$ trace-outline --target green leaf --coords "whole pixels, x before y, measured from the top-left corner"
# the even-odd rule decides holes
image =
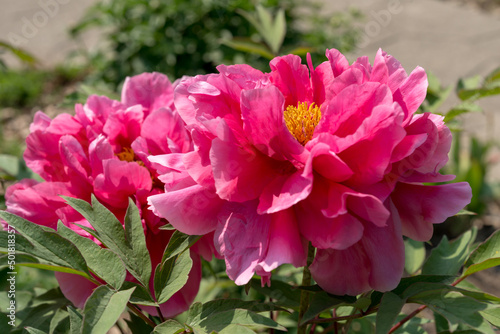
[[[70,333],[73,334],[80,334],[83,322],[83,317],[77,310],[70,306],[68,306],[67,309],[69,314],[70,322]]]
[[[202,307],[202,313],[190,320],[193,320],[187,324],[202,333],[210,333],[214,331],[218,332],[230,325],[253,326],[277,329],[280,330],[286,330],[285,328],[269,318],[248,310],[242,309],[236,309],[219,312],[211,312],[210,310],[206,313],[210,314],[206,317],[202,316],[206,311],[205,307]]]
[[[465,265],[467,267],[484,262],[491,259],[500,257],[500,229],[493,234],[484,242],[477,247],[470,255]]]
[[[474,264],[467,268],[467,270],[462,275],[466,277],[471,275],[477,272],[488,269],[493,267],[500,266],[500,257],[498,258],[494,258],[481,262],[477,264]]]
[[[453,242],[448,242],[447,236],[443,236],[443,238],[438,246],[432,250],[431,254],[423,266],[422,270],[422,274],[427,275],[456,275],[466,260],[469,250],[469,248],[474,240],[476,235],[476,230],[469,230]]]
[[[76,198],[64,197],[70,206],[71,206],[85,217],[93,227],[97,233],[98,239],[108,248],[114,252],[121,258],[129,272],[145,287],[149,287],[149,280],[151,273],[151,262],[145,241],[145,237],[140,219],[137,221],[137,207],[130,199],[125,225],[127,232],[114,214],[105,207],[92,195],[92,207],[85,201]]]
[[[188,250],[170,258],[166,261],[159,264],[155,271],[154,283],[155,295],[159,304],[166,302],[169,298],[183,287],[187,282],[190,271],[193,263]]]
[[[433,312],[434,316],[436,331],[437,332],[449,331],[450,329],[449,323],[447,319],[438,313],[437,312]]]
[[[485,309],[478,312],[488,321],[488,322],[497,327],[500,328],[500,307],[489,307]]]
[[[235,50],[250,53],[259,55],[265,58],[270,60],[274,58],[274,56],[272,53],[265,45],[251,41],[250,39],[242,38],[236,38],[236,37],[230,40],[226,39],[221,41],[221,44],[225,45]]]
[[[7,49],[13,53],[18,59],[27,64],[31,66],[35,65],[37,63],[36,58],[27,52],[19,48],[17,48],[13,46],[8,43],[0,41],[0,47],[6,48]]]
[[[177,230],[175,230],[171,237],[162,257],[162,263],[173,257],[183,252],[189,248],[201,238],[201,236],[192,235],[188,235],[181,232]]]
[[[426,255],[424,243],[410,239],[406,239],[405,242],[405,269],[409,274],[413,274],[418,271],[421,267],[425,260],[425,255]]]
[[[90,270],[91,270],[99,277],[116,289],[120,289],[126,277],[126,270],[124,265],[119,256],[108,249],[102,248],[91,240],[78,234],[64,225],[60,220],[58,223],[58,233],[76,245],[85,259]]]
[[[376,334],[384,334],[389,332],[406,301],[395,294],[391,292],[387,292],[383,295],[379,309],[376,316]]]
[[[172,319],[170,319],[166,321],[155,327],[153,331],[152,330],[152,334],[175,334],[182,333],[185,331],[185,327],[177,321]]]
[[[2,170],[6,173],[11,176],[14,176],[18,175],[20,167],[19,164],[19,158],[15,156],[3,154],[0,154],[0,170]]]
[[[258,313],[276,310],[284,310],[271,303],[261,303],[254,301],[245,301],[234,299],[223,299],[208,302],[202,305],[201,303],[195,303],[191,306],[186,323],[189,326],[194,328],[195,332],[206,333],[211,333],[211,331],[219,331],[225,328],[225,333],[230,333],[227,327],[231,325],[240,325],[237,327],[232,326],[230,328],[246,334],[247,330],[238,327],[242,326],[255,326],[273,328],[283,328],[275,322],[270,319],[260,315]]]
[[[496,81],[500,81],[500,67],[493,71],[485,78],[484,82],[487,84],[492,83]]]
[[[130,333],[138,333],[136,334],[145,333],[150,333],[152,329],[152,327],[142,319],[132,312],[129,312],[127,316],[131,319],[124,318],[125,322],[126,322],[129,329],[130,329]]]
[[[49,334],[60,333],[63,329],[66,333],[69,328],[70,324],[69,320],[69,316],[68,312],[62,309],[58,309],[55,313],[50,322],[50,325]]]
[[[82,325],[82,334],[105,334],[116,322],[125,309],[128,301],[134,290],[132,289],[117,292],[112,290],[106,286],[102,285],[96,288],[85,304]]]
[[[329,309],[343,305],[351,304],[344,297],[340,296],[334,296],[329,294],[325,292],[318,292],[313,295],[311,299],[309,307],[305,313],[302,319],[302,324],[303,324],[314,318],[319,314]]]
[[[258,292],[273,299],[275,304],[287,308],[292,308],[298,310],[300,303],[300,297],[301,291],[284,282],[277,280],[271,280],[270,287],[266,286],[262,287],[260,279],[251,279],[250,283],[252,288]]]
[[[82,272],[82,276],[86,274],[89,278],[90,277],[85,260],[75,245],[55,232],[56,231],[49,232],[37,225],[13,214],[4,211],[0,211],[0,216],[25,237],[16,236],[16,247],[19,251],[23,251],[50,262],[61,266],[71,268],[76,270]],[[31,250],[27,244],[27,241],[32,245]]]
[[[483,110],[481,107],[476,104],[469,102],[464,102],[460,104],[456,106],[455,106],[446,113],[444,120],[445,123],[449,122],[458,116],[462,114],[468,113],[471,112],[482,112]]]
[[[136,288],[135,289],[130,298],[129,302],[133,304],[147,305],[155,307],[160,305],[155,301],[154,301],[149,291],[143,286],[137,283],[125,281],[121,288],[123,290],[127,290],[132,288]]]
[[[41,330],[31,327],[25,327],[24,329],[30,334],[47,334],[47,333]]]

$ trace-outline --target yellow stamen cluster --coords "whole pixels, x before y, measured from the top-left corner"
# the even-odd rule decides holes
[[[301,102],[297,107],[289,105],[284,112],[284,117],[286,125],[291,134],[303,145],[305,145],[312,138],[315,128],[318,124],[321,118],[321,111],[319,106],[315,105],[315,103]]]
[[[130,148],[125,147],[122,152],[116,154],[116,155],[120,160],[130,162],[135,161],[135,155],[134,151]]]

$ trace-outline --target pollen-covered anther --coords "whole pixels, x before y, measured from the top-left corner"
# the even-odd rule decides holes
[[[321,108],[314,103],[309,104],[309,102],[298,103],[297,107],[289,105],[284,112],[284,117],[286,125],[291,134],[304,146],[308,141],[312,139],[315,127],[317,126],[321,118]]]

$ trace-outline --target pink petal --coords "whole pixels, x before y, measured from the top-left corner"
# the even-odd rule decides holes
[[[310,153],[310,159],[312,162],[312,166],[313,170],[329,180],[336,182],[341,182],[346,180],[353,175],[353,172],[346,163],[343,162],[330,148],[328,144],[321,142],[321,137],[315,137],[319,142],[313,146]]]
[[[273,86],[268,88],[242,91],[241,98],[241,114],[243,122],[243,126],[246,136],[255,147],[263,153],[275,159],[282,160],[291,159],[302,154],[304,150],[303,146],[293,137],[287,128],[283,118],[284,102],[284,97],[276,87]]]
[[[103,172],[103,161],[110,159],[115,159],[115,154],[114,156],[113,150],[107,139],[103,135],[99,135],[95,140],[90,143],[89,148],[89,159],[91,167],[92,172],[92,176],[94,179]]]
[[[161,194],[150,196],[148,199],[148,203],[155,214],[168,220],[175,228],[184,233],[192,235],[202,235],[210,232],[215,229],[217,222],[217,216],[224,202],[216,196],[214,191],[196,184],[189,187]]]
[[[356,295],[371,289],[379,291],[388,291],[394,289],[402,277],[404,266],[404,247],[399,218],[394,215],[386,227],[378,227],[372,224],[366,224],[362,239],[354,245],[344,250],[336,250],[330,249],[318,250],[314,261],[310,268],[314,280],[327,292],[338,295]]]
[[[145,73],[131,77],[126,78],[122,91],[122,103],[128,107],[135,105],[140,105],[146,109],[145,115],[148,115],[152,112],[160,108],[170,108],[173,104],[173,87],[167,76],[160,73],[154,72],[152,73]]]
[[[371,72],[370,81],[378,82],[387,84],[393,93],[398,89],[407,77],[407,75],[404,69],[399,62],[393,57],[380,49],[379,49],[376,55],[374,62],[373,68]]]
[[[74,306],[78,308],[83,309],[85,304],[87,300],[90,296],[95,288],[98,286],[85,278],[79,275],[60,272],[55,272],[55,276],[59,284],[60,289],[66,298],[72,302]]]
[[[471,187],[465,182],[433,186],[427,186],[414,184],[398,183],[391,196],[391,198],[401,217],[403,234],[415,240],[422,241],[428,241],[432,235],[432,224],[437,224],[442,222],[447,218],[457,213],[469,203],[472,197]]]
[[[349,68],[349,63],[345,57],[342,53],[335,49],[329,49],[331,50],[326,50],[326,55],[330,63],[331,68],[333,73],[336,78]]]
[[[307,256],[307,252],[305,248],[305,244],[300,235],[296,219],[293,210],[284,210],[272,215],[269,231],[269,245],[267,253],[264,259],[258,264],[265,271],[269,273],[282,264],[289,263],[296,267],[300,267],[306,265]]]
[[[259,199],[258,213],[260,214],[277,212],[289,208],[307,197],[310,193],[312,189],[313,178],[311,166],[310,167],[301,171],[300,170],[290,175],[277,176],[263,189]]]
[[[78,182],[86,182],[88,178],[91,174],[91,169],[89,161],[82,147],[78,141],[72,136],[66,135],[61,137],[59,144],[62,162],[65,166],[66,173],[72,177],[72,181],[76,182],[73,177],[79,178]]]
[[[269,239],[269,230],[271,222],[271,215],[257,215],[255,205],[257,204],[253,201],[242,204],[234,204],[230,203],[220,215],[214,238],[214,242],[220,253],[225,258],[227,275],[238,285],[246,284],[250,280],[259,264],[264,258],[267,252]]]
[[[413,115],[424,100],[427,92],[428,83],[426,74],[424,69],[418,66],[406,79],[394,93],[394,100],[398,102],[403,108],[407,114],[407,117],[405,117],[405,124],[411,117],[409,116]]]
[[[142,107],[138,106],[132,106],[125,110],[121,110],[118,112],[110,114],[105,123],[103,128],[103,132],[107,137],[110,143],[114,148],[115,153],[119,153],[124,147],[130,147],[132,143],[140,134],[144,116]]]
[[[250,148],[240,147],[237,143],[231,142],[225,142],[217,138],[212,141],[212,146],[210,156],[217,194],[223,199],[232,201],[241,202],[257,198],[261,194],[263,189],[273,180],[276,173],[273,170],[276,165],[289,163],[287,162],[277,162],[257,151]]]
[[[217,70],[222,74],[238,84],[242,89],[255,89],[269,81],[268,76],[260,71],[246,64],[238,64],[230,66],[222,65],[217,66]]]
[[[281,57],[276,57],[270,62],[271,72],[270,77],[272,82],[282,93],[285,99],[285,106],[297,106],[299,102],[311,102],[312,98],[312,90],[309,77],[309,72],[306,65],[301,64],[301,57],[294,55],[289,55]]]

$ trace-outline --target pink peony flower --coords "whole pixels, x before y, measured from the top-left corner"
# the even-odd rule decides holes
[[[432,233],[432,224],[440,223],[463,208],[471,200],[471,190],[466,182],[431,186],[423,183],[450,181],[454,176],[438,174],[448,159],[451,135],[441,116],[415,113],[426,96],[427,81],[425,71],[418,66],[409,76],[396,59],[379,50],[372,67],[367,57],[358,58],[351,66],[341,53],[333,49],[326,52],[328,60],[317,67],[302,65],[299,56],[290,55],[272,59],[270,73],[263,73],[246,65],[218,66],[220,73],[184,79],[175,89],[174,98],[176,109],[190,130],[194,145],[193,151],[154,156],[149,159],[158,167],[159,177],[165,184],[165,193],[151,196],[148,200],[156,214],[167,219],[176,229],[189,234],[203,234],[215,232],[214,243],[226,262],[228,276],[238,284],[246,284],[256,272],[267,283],[272,270],[287,262],[299,267],[306,265],[306,250],[308,241],[318,250],[310,268],[314,279],[329,293],[354,295],[372,289],[386,291],[396,287],[403,273],[404,261],[403,235],[418,240],[428,240]]]
[[[173,107],[173,86],[166,76],[156,73],[145,73],[126,80],[122,92],[121,102],[102,96],[90,96],[85,105],[76,105],[76,115],[60,114],[52,120],[42,112],[37,112],[31,125],[24,157],[28,166],[47,182],[24,180],[8,188],[6,195],[7,210],[38,224],[56,229],[59,218],[68,227],[89,238],[95,239],[74,223],[90,227],[89,223],[78,213],[65,203],[60,194],[89,201],[93,193],[122,223],[130,197],[134,200],[139,208],[154,269],[159,262],[172,232],[158,229],[167,221],[156,216],[147,209],[147,196],[163,192],[163,183],[158,180],[156,172],[147,158],[149,154],[181,153],[190,151],[192,146],[190,135],[184,128],[183,122]],[[211,259],[211,250],[205,246],[196,244],[192,256],[194,263],[187,285],[160,307],[165,317],[172,317],[188,309],[198,291],[201,274],[199,254]],[[64,295],[78,307],[82,307],[96,285],[78,276],[61,273],[56,274]],[[157,314],[155,309],[144,307],[152,314]],[[134,280],[129,274],[126,280]]]

